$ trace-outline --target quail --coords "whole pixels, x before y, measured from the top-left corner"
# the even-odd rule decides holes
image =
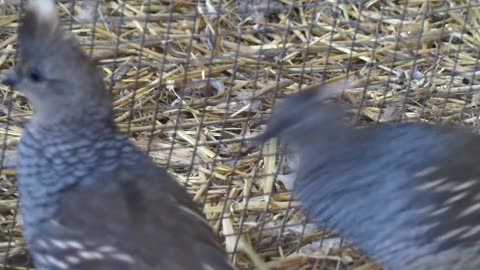
[[[275,136],[285,142],[300,156],[294,187],[294,195],[302,204],[306,212],[319,225],[343,236],[367,255],[381,264],[387,269],[400,270],[419,270],[434,269],[439,270],[480,269],[480,168],[479,163],[480,137],[467,129],[421,123],[380,124],[360,127],[345,120],[349,111],[344,104],[329,102],[321,97],[322,87],[305,91],[301,91],[288,97],[272,114],[264,133],[257,138],[257,143],[263,143]]]
[[[89,269],[102,270],[227,270],[234,269],[202,213],[184,188],[169,176],[165,170],[156,166],[153,161],[116,128],[113,118],[112,99],[103,82],[101,73],[73,37],[62,31],[54,0],[38,0],[28,3],[18,29],[19,61],[10,73],[3,79],[3,83],[24,93],[34,109],[34,114],[25,128],[19,145],[18,172],[18,183],[25,238],[36,269],[44,270],[85,270]]]

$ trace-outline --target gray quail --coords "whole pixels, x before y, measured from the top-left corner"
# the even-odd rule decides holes
[[[19,61],[14,69],[3,81],[6,85],[22,90],[35,110],[33,117],[25,128],[19,147],[18,182],[25,237],[36,268],[43,270],[79,269],[112,270],[193,270],[232,269],[225,252],[218,243],[215,235],[185,189],[168,176],[165,170],[156,166],[148,156],[138,149],[115,127],[112,115],[112,102],[110,93],[103,84],[102,76],[74,39],[61,30],[56,8],[53,0],[38,0],[30,3],[26,9],[18,31]]]
[[[361,128],[343,120],[348,111],[343,104],[327,102],[321,98],[323,88],[302,91],[287,98],[284,103],[275,110],[265,132],[256,141],[262,143],[273,137],[277,137],[293,147],[299,156],[299,164],[293,193],[302,203],[306,211],[319,225],[337,232],[387,269],[402,270],[434,269],[439,270],[480,269],[480,158],[480,137],[466,129],[417,123],[380,124]]]

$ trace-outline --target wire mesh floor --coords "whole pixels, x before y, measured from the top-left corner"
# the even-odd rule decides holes
[[[393,121],[419,121],[476,126],[478,122],[477,104],[480,100],[478,82],[480,2],[463,0],[333,1],[296,0],[200,1],[135,0],[122,1],[77,0],[58,2],[64,24],[79,40],[105,74],[105,81],[113,93],[117,125],[125,132],[161,166],[166,166],[175,178],[186,185],[196,201],[202,202],[210,223],[223,238],[226,247],[239,269],[255,269],[250,248],[273,269],[377,269],[379,268],[337,236],[309,223],[290,193],[294,181],[295,155],[283,154],[281,145],[271,142],[260,149],[251,149],[249,140],[260,132],[277,100],[294,92],[305,86],[355,75],[365,78],[365,84],[345,92],[345,99],[356,109],[359,120],[371,123]],[[21,221],[16,213],[17,197],[15,172],[16,146],[22,133],[22,128],[33,112],[23,95],[0,85],[0,131],[2,162],[0,181],[0,254],[5,269],[29,269],[30,265],[21,232]],[[22,4],[21,0],[1,0],[0,7],[0,74],[15,64],[16,29]]]

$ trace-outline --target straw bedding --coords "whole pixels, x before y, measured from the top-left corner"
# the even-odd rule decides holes
[[[77,0],[74,11],[68,1],[59,4],[65,27],[70,29],[105,74],[105,81],[113,92],[116,121],[138,146],[146,150],[161,166],[168,166],[170,173],[187,186],[195,200],[205,203],[204,211],[240,269],[261,269],[261,261],[276,269],[379,269],[375,265],[335,235],[317,228],[307,221],[290,195],[295,159],[290,155],[280,155],[281,149],[274,141],[259,149],[249,149],[249,139],[262,130],[265,121],[278,100],[308,85],[355,76],[364,77],[364,83],[345,92],[345,98],[358,112],[360,120],[373,123],[398,120],[436,122],[454,125],[478,125],[478,118],[475,111],[480,99],[477,82],[480,36],[477,29],[480,19],[479,4],[465,0],[330,1],[296,0],[269,1],[252,0],[240,1],[209,0],[203,1],[109,1]],[[20,92],[11,93],[5,86],[0,86],[0,138],[4,149],[3,170],[0,176],[0,255],[12,269],[26,269],[28,263],[21,233],[21,221],[15,213],[18,198],[15,185],[15,149],[25,123],[33,112]],[[15,64],[16,29],[20,0],[1,0],[0,5],[0,74]]]

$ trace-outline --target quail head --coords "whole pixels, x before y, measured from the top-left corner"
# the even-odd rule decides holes
[[[74,39],[62,31],[53,0],[37,0],[29,4],[21,21],[18,34],[19,50],[19,61],[14,69],[3,81],[7,85],[22,90],[35,110],[33,117],[26,127],[19,146],[18,181],[25,237],[37,269],[59,270],[63,269],[78,270],[92,269],[101,270],[193,270],[232,269],[225,252],[217,242],[216,236],[184,188],[168,176],[165,170],[157,167],[149,157],[129,142],[128,138],[117,131],[112,116],[112,99],[102,80],[102,76]]]
[[[319,99],[321,90],[300,91],[290,97],[274,112],[265,132],[258,138],[259,143],[274,137],[284,140],[298,152],[299,162],[294,189],[294,193],[310,216],[320,225],[341,234],[368,255],[382,264],[388,269],[401,270],[446,269],[480,269],[480,168],[479,164],[480,136],[467,131],[444,126],[413,123],[381,124],[363,128],[355,127],[342,119],[348,111],[340,105]]]

